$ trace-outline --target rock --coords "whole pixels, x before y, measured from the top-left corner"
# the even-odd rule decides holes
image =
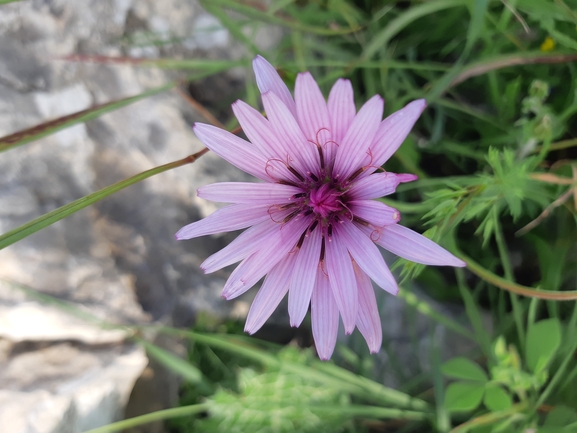
[[[77,432],[120,419],[133,384],[147,363],[143,351],[127,341],[124,332],[103,328],[22,293],[21,286],[67,301],[73,310],[112,324],[142,324],[155,320],[178,326],[190,325],[199,309],[223,318],[235,309],[235,302],[225,302],[219,297],[229,270],[205,276],[198,264],[227,243],[233,235],[208,237],[184,243],[175,242],[174,233],[184,225],[209,214],[217,207],[196,198],[196,187],[222,180],[246,180],[250,177],[210,153],[192,165],[163,173],[126,189],[0,251],[0,425],[12,433]],[[85,3],[72,0],[34,1],[0,5],[0,137],[92,106],[143,92],[185,75],[134,66],[68,62],[60,59],[71,54],[236,58],[244,54],[225,29],[193,0],[102,0]],[[166,92],[6,152],[0,157],[0,230],[1,234],[74,200],[153,167],[186,157],[203,147],[191,131],[192,122],[203,120],[175,91]],[[228,78],[220,76],[218,98],[232,98]],[[238,85],[246,71],[237,69],[230,75]],[[162,405],[173,402],[177,388],[172,386]]]

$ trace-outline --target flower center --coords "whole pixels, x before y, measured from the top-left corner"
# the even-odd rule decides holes
[[[309,205],[313,212],[323,218],[327,218],[332,213],[341,211],[345,208],[340,200],[341,192],[329,184],[324,183],[319,187],[311,189],[309,193]]]

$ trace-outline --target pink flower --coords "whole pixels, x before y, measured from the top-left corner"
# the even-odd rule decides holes
[[[464,262],[422,235],[397,224],[400,219],[398,211],[375,199],[394,192],[399,183],[416,180],[415,175],[384,172],[379,168],[401,145],[426,105],[424,100],[414,101],[382,121],[384,101],[380,96],[374,96],[356,112],[351,83],[343,78],[334,83],[327,102],[310,72],[298,74],[294,98],[273,67],[259,55],[253,63],[267,118],[241,100],[233,103],[233,110],[250,142],[210,125],[196,124],[193,131],[207,147],[235,166],[264,181],[260,183],[226,182],[203,186],[198,191],[198,197],[218,202],[232,203],[202,220],[185,226],[175,236],[179,240],[250,227],[225,248],[208,258],[201,266],[207,274],[241,261],[224,286],[222,297],[232,299],[241,295],[267,275],[248,313],[245,330],[252,334],[262,326],[288,292],[288,307],[291,326],[299,326],[311,305],[313,335],[320,359],[329,359],[335,347],[340,313],[346,333],[351,333],[357,325],[373,354],[380,349],[382,340],[381,323],[371,280],[390,293],[397,295],[399,288],[375,243],[406,259],[429,265],[465,266]]]

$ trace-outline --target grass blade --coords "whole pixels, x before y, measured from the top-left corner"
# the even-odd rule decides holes
[[[126,429],[156,421],[179,417],[188,416],[206,411],[209,407],[209,404],[204,403],[158,411],[124,420],[86,431],[83,433],[109,433],[121,431]]]
[[[409,24],[418,19],[429,14],[453,7],[464,5],[466,2],[463,0],[437,0],[435,1],[429,1],[410,8],[393,20],[388,23],[381,31],[377,33],[363,51],[361,59],[365,60],[369,60],[378,52],[383,49],[393,37]]]
[[[321,35],[342,35],[352,33],[359,30],[359,28],[352,28],[332,29],[325,27],[320,27],[303,24],[284,15],[277,13],[273,15],[255,6],[250,6],[237,0],[211,0],[210,4],[214,6],[218,6],[233,10],[258,21],[266,22],[290,28],[294,30]]]
[[[154,344],[142,339],[135,339],[146,348],[147,353],[171,371],[178,374],[188,381],[194,384],[201,384],[203,377],[201,371],[190,363],[180,358],[174,354],[161,348]]]
[[[136,66],[156,67],[163,69],[189,69],[206,70],[213,73],[239,66],[243,66],[247,64],[248,60],[244,59],[236,60],[221,60],[199,59],[172,59],[168,58],[154,59],[131,57],[121,57],[98,55],[74,54],[59,58],[66,61],[90,63],[105,64],[128,64]]]
[[[102,104],[65,116],[22,130],[4,137],[0,138],[0,152],[31,142],[77,124],[91,120],[104,114],[126,106],[133,103],[154,95],[171,89],[179,83],[173,82],[172,83],[141,93],[141,94]]]
[[[198,152],[183,159],[166,164],[143,172],[74,201],[39,217],[0,236],[0,250],[72,214],[108,196],[140,181],[160,173],[194,162],[209,150],[206,148]]]

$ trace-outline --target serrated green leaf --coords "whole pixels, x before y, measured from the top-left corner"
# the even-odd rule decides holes
[[[453,378],[470,380],[474,381],[487,382],[488,378],[486,373],[479,365],[468,359],[463,357],[457,357],[446,362],[442,365],[441,370],[446,376]]]
[[[561,343],[561,327],[558,319],[553,318],[540,321],[530,326],[527,334],[526,353],[526,358],[527,366],[533,373],[538,373],[544,370],[555,354]]]
[[[457,412],[470,411],[475,409],[478,407],[482,400],[485,389],[484,384],[479,382],[455,382],[450,384],[447,388],[445,396],[445,405],[448,411]]]
[[[494,412],[502,410],[507,409],[512,406],[512,398],[504,389],[499,386],[493,385],[495,386],[488,386],[485,391],[483,401],[486,407],[490,410]]]

